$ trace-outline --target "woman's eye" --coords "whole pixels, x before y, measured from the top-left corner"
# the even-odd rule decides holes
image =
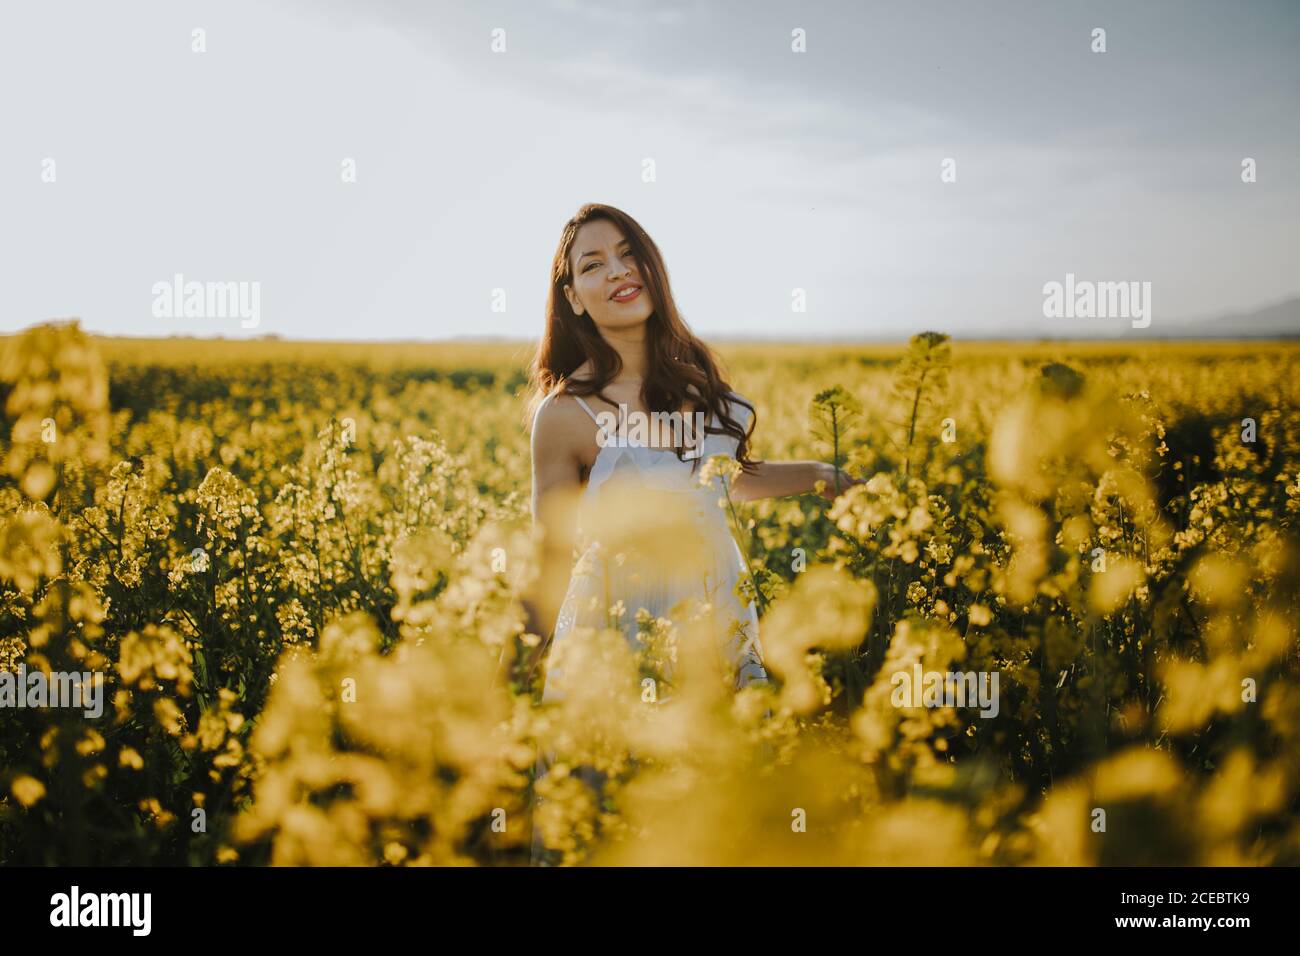
[[[581,269],[582,273],[588,273],[594,268],[599,267],[601,264],[599,260],[593,260]],[[635,261],[635,255],[629,250],[619,258],[631,259]]]

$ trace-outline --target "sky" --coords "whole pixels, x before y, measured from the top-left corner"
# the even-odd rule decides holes
[[[679,310],[706,337],[873,338],[937,329],[957,336],[1108,337],[1137,322],[1126,315],[1045,315],[1045,284],[1067,280],[1149,283],[1150,332],[1184,319],[1255,309],[1300,294],[1300,4],[1291,0],[1095,2],[708,2],[605,0],[445,2],[51,2],[0,6],[0,332],[75,315],[86,329],[108,334],[373,340],[475,336],[536,337],[542,326],[549,268],[565,220],[588,200],[619,206],[642,224],[664,254]],[[183,283],[237,284],[245,310],[205,298],[189,311],[165,293],[180,274]],[[1242,182],[1245,159],[1254,160],[1254,182]]]

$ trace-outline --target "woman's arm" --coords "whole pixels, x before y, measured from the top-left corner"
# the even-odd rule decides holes
[[[541,636],[542,641],[524,657],[524,672],[529,681],[545,655],[552,630],[571,572],[577,499],[580,492],[581,456],[580,427],[588,422],[585,416],[578,422],[562,402],[551,401],[543,405],[535,419],[531,439],[532,477],[532,513],[535,527],[541,532],[540,572],[530,592],[521,598],[527,621],[527,632]],[[511,662],[503,661],[503,667],[508,669]]]
[[[837,494],[837,472],[833,466],[824,462],[810,461],[769,462],[756,462],[756,470],[751,473],[744,473],[733,480],[731,489],[733,499],[744,502],[763,498],[795,495],[814,491],[817,481],[826,483],[821,494],[828,500],[834,500]],[[838,492],[861,482],[840,469],[838,473]]]
[[[838,493],[861,481],[850,476],[844,471],[824,462],[804,460],[783,462],[756,461],[753,473],[743,473],[731,481],[731,496],[734,501],[744,502],[771,497],[780,497],[802,494],[815,491],[817,482],[825,482],[821,495],[832,502]],[[734,400],[741,397],[733,393],[732,411],[743,429],[748,427],[753,414],[749,406]]]

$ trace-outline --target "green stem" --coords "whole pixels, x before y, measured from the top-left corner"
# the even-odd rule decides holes
[[[752,536],[742,531],[737,513],[730,492],[729,482],[724,478],[722,484],[730,515],[737,534],[745,540],[745,549],[746,567],[755,595],[755,599],[760,611],[766,611],[766,600],[759,587],[753,571],[753,559]]]

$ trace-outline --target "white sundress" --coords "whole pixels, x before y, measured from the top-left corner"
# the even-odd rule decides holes
[[[737,439],[706,431],[698,459],[679,459],[673,451],[641,446],[602,445],[592,466],[579,503],[578,539],[581,556],[574,568],[557,620],[548,659],[553,662],[556,649],[579,627],[601,628],[615,622],[634,651],[641,648],[636,612],[642,607],[656,618],[673,618],[673,611],[692,599],[709,603],[713,615],[708,620],[715,648],[735,690],[768,679],[758,635],[758,616],[753,602],[742,602],[735,589],[747,566],[730,528],[726,511],[717,504],[723,491],[720,477],[702,486],[698,470],[714,455],[736,456]],[[611,504],[601,498],[613,479],[632,478],[632,488],[641,485],[656,492],[678,494],[695,520],[704,551],[693,570],[704,569],[704,575],[675,573],[675,568],[651,562],[619,563],[592,533],[596,511]],[[562,697],[556,686],[559,669],[547,668],[542,700],[544,704]],[[592,768],[575,768],[574,774],[599,791],[604,777]],[[747,428],[751,409],[733,400],[729,406],[730,416]],[[546,853],[538,829],[533,828],[532,863],[542,863]],[[554,755],[541,754],[537,766],[539,779],[548,770]],[[624,612],[620,620],[611,623],[608,611],[621,600]],[[600,429],[601,424],[586,400],[573,396]],[[635,498],[624,498],[618,504],[630,508],[638,507]],[[620,495],[626,495],[630,486],[616,482]],[[661,704],[671,699],[670,694],[655,700]],[[535,796],[534,809],[545,801]]]
[[[734,437],[706,432],[698,459],[679,459],[673,451],[636,445],[605,444],[600,448],[580,500],[578,538],[583,554],[576,564],[557,621],[549,657],[575,628],[608,626],[608,610],[621,602],[624,612],[618,625],[634,650],[640,647],[636,612],[643,608],[655,618],[673,618],[673,610],[692,599],[711,604],[715,647],[737,690],[756,680],[767,680],[758,633],[758,617],[753,602],[742,603],[735,586],[746,572],[746,563],[732,534],[725,509],[718,505],[723,490],[720,477],[702,486],[698,470],[715,454],[734,458],[739,443]],[[601,499],[602,491],[614,479],[629,479],[658,493],[682,494],[684,506],[697,522],[698,540],[706,553],[696,556],[695,572],[702,564],[704,573],[681,574],[669,565],[642,562],[622,563],[610,559],[607,548],[590,531],[595,510],[611,505]],[[746,406],[731,400],[729,410],[732,418],[747,428],[750,412]],[[554,671],[548,671],[542,702],[556,699]],[[573,396],[597,425],[601,425],[590,405],[579,396]],[[625,499],[620,505],[635,509],[637,501]],[[629,486],[620,484],[619,492],[624,495]]]

